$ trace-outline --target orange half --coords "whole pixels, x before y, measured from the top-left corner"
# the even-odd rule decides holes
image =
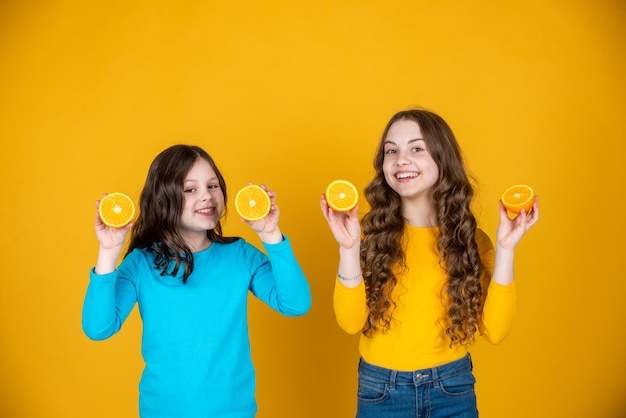
[[[264,218],[269,213],[271,206],[271,201],[269,196],[265,190],[259,186],[255,185],[248,185],[241,189],[237,194],[235,200],[236,209],[241,217],[249,221],[256,221]]]
[[[358,193],[356,187],[350,182],[343,180],[336,180],[328,185],[325,196],[328,204],[333,210],[341,212],[347,212],[354,208],[358,202]]]
[[[100,218],[105,225],[114,228],[120,228],[124,227],[130,223],[135,215],[135,206],[131,198],[124,194],[118,192],[114,193],[108,194],[102,198],[98,207],[98,211]]]
[[[506,209],[512,213],[519,214],[523,208],[528,213],[532,210],[535,195],[533,189],[529,186],[523,184],[519,184],[509,187],[502,195],[501,200]]]

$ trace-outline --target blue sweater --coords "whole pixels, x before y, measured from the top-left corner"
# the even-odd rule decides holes
[[[137,301],[143,323],[142,355],[146,364],[140,383],[139,411],[142,418],[166,417],[179,418],[253,417],[256,413],[255,388],[255,374],[251,358],[247,319],[248,291],[277,311],[288,316],[304,315],[311,307],[311,295],[308,283],[293,253],[289,241],[285,238],[284,242],[264,246],[268,256],[242,239],[230,244],[213,243],[208,249],[194,254],[194,269],[186,284],[181,283],[182,271],[175,277],[161,275],[154,265],[154,254],[136,249],[126,257],[115,272],[98,276],[92,269],[83,309],[83,330],[90,339],[99,340],[109,338],[118,331]]]

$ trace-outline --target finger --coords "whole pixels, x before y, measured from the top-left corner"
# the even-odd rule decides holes
[[[501,222],[510,221],[510,219],[507,210],[501,200],[499,200],[499,212],[500,220]]]
[[[95,218],[96,224],[97,226],[103,223],[99,215],[99,210],[100,200],[96,200],[95,205],[96,208],[95,213]]]
[[[272,203],[270,207],[270,214],[275,215],[277,215],[279,210],[279,209],[278,205],[273,202]]]
[[[324,194],[323,194],[321,198],[321,205],[324,216],[328,219],[334,216],[336,213],[328,203]]]
[[[320,208],[324,217],[327,219],[327,209],[328,207],[324,196],[322,193],[320,200]]]
[[[533,217],[533,221],[536,222],[538,220],[539,216],[538,196],[536,196],[533,205],[533,214],[532,212]]]
[[[519,220],[519,224],[522,230],[525,231],[527,226],[528,215],[525,209],[522,209],[519,215],[518,216]]]

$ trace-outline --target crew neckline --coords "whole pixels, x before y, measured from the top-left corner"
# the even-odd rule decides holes
[[[430,227],[421,227],[408,224],[406,224],[406,227],[409,229],[419,231],[432,231],[437,230],[440,228],[436,226]]]

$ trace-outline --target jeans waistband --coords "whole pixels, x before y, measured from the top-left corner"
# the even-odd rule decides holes
[[[394,386],[397,384],[418,384],[442,380],[463,373],[472,371],[473,367],[470,354],[468,353],[462,358],[436,367],[410,371],[401,371],[384,368],[368,363],[361,357],[359,367],[359,373],[366,375],[370,378],[387,382]]]

